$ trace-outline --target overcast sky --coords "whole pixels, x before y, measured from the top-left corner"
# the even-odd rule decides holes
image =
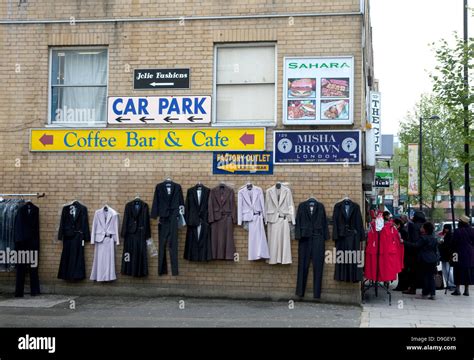
[[[420,95],[425,92],[430,93],[432,88],[429,72],[433,70],[435,65],[434,54],[429,44],[433,42],[438,42],[441,38],[452,39],[454,30],[463,37],[463,0],[371,0],[371,17],[373,32],[374,64],[375,76],[380,82],[380,88],[382,99],[382,133],[389,134],[397,134],[400,121],[405,117],[407,112],[412,110]],[[473,37],[474,23],[470,16],[469,21],[469,34]],[[468,0],[469,7],[473,7],[474,0]]]

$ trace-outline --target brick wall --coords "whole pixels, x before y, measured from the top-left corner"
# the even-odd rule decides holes
[[[61,208],[64,203],[77,199],[88,206],[91,224],[94,211],[107,203],[122,214],[125,203],[133,199],[137,191],[151,207],[154,186],[168,176],[182,185],[184,192],[198,181],[212,188],[223,180],[237,189],[249,180],[266,190],[277,181],[290,182],[296,206],[313,194],[326,206],[328,216],[332,216],[332,207],[346,194],[362,205],[362,170],[360,165],[275,166],[274,176],[248,176],[212,175],[212,155],[208,153],[29,153],[29,128],[43,128],[47,122],[49,47],[75,45],[107,45],[109,50],[109,82],[108,95],[150,95],[158,92],[133,91],[132,74],[127,71],[136,67],[191,67],[191,90],[160,90],[159,95],[212,94],[213,72],[213,47],[216,42],[272,41],[277,43],[278,65],[278,129],[305,129],[297,126],[285,127],[281,124],[283,56],[326,56],[353,55],[355,62],[354,126],[341,126],[337,129],[360,129],[364,113],[361,38],[361,18],[357,16],[295,18],[292,26],[286,18],[275,19],[209,20],[186,21],[184,26],[171,22],[75,24],[0,25],[0,48],[8,51],[0,51],[0,144],[1,192],[46,192],[47,197],[34,201],[40,207],[41,227],[40,279],[44,291],[67,293],[127,293],[279,298],[294,299],[297,267],[297,241],[292,241],[293,264],[283,266],[247,261],[247,233],[239,227],[235,227],[235,243],[241,259],[238,263],[220,261],[193,263],[180,259],[180,273],[179,277],[157,276],[157,258],[150,258],[149,275],[145,280],[119,276],[114,284],[95,284],[88,280],[73,285],[56,279],[62,245],[56,238]],[[29,1],[26,7],[15,1],[2,1],[1,18],[63,18],[71,12],[81,17],[174,16],[177,2],[169,2],[169,8],[158,7],[153,1],[114,1],[114,5],[102,6],[103,1]],[[229,14],[294,11],[358,11],[359,1],[248,1],[205,1],[201,7],[194,2],[183,2],[183,12],[187,15]],[[347,284],[333,281],[334,266],[325,263],[322,300],[357,303],[360,299],[359,284]],[[5,286],[12,288],[14,274],[0,273],[0,282]],[[88,273],[92,265],[93,245],[86,244],[86,268]],[[267,150],[272,150],[274,128],[267,128]],[[184,251],[185,230],[180,230],[180,258]],[[157,220],[152,220],[153,239],[157,245]],[[117,251],[117,270],[123,248],[121,244]],[[311,273],[306,297],[312,294]],[[327,249],[333,249],[333,240],[327,242]]]

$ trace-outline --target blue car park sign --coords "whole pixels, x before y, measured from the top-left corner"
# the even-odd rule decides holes
[[[361,135],[360,131],[315,131],[274,131],[274,164],[360,164],[361,160],[361,156],[360,141]]]
[[[273,175],[273,153],[268,151],[253,152],[247,151],[230,151],[226,152],[213,152],[213,174],[244,175]]]

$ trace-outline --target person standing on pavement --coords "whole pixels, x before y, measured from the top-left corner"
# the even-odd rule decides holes
[[[418,249],[415,247],[407,244],[416,244],[419,239],[421,234],[420,231],[422,226],[426,221],[425,214],[421,211],[416,211],[411,222],[409,222],[407,227],[408,233],[408,240],[405,244],[405,265],[407,268],[407,279],[408,289],[402,292],[405,294],[416,294],[417,283],[419,278],[417,261],[418,255]]]
[[[466,215],[462,215],[458,220],[459,227],[453,232],[453,247],[454,251],[453,255],[454,273],[454,281],[457,289],[451,295],[461,295],[460,286],[464,285],[464,291],[463,295],[469,296],[469,285],[474,285],[474,229],[469,225],[470,219]]]
[[[430,222],[425,222],[422,226],[420,235],[416,243],[409,242],[405,245],[409,248],[414,248],[418,249],[417,260],[419,265],[418,270],[423,280],[422,299],[428,299],[435,300],[436,291],[435,284],[434,275],[436,271],[437,263],[439,261],[438,252],[438,242],[433,233],[434,231],[434,225]]]
[[[393,290],[396,291],[404,291],[408,288],[408,284],[407,271],[408,266],[406,262],[406,256],[404,256],[404,267],[402,271],[398,274],[398,282],[397,287]],[[395,218],[394,221],[395,226],[397,229],[400,235],[402,242],[404,242],[408,241],[408,232],[406,226],[406,224],[404,223],[402,218]]]
[[[452,258],[453,254],[452,243],[452,224],[445,224],[440,234],[442,237],[441,243],[439,245],[440,258],[442,267],[443,278],[446,284],[446,288],[450,290],[454,289],[455,285],[454,286],[453,271],[451,265]]]

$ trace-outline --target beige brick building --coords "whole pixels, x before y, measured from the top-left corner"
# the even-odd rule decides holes
[[[255,0],[221,1],[217,0],[185,1],[118,0],[114,1],[84,0],[0,0],[0,153],[1,193],[46,192],[46,197],[34,201],[40,208],[41,236],[40,279],[43,293],[94,294],[168,294],[188,296],[215,296],[249,298],[295,299],[298,241],[292,240],[293,265],[274,265],[247,261],[247,233],[236,225],[234,232],[239,262],[212,261],[208,263],[192,263],[182,259],[185,230],[179,232],[180,276],[157,276],[157,257],[149,258],[149,277],[139,279],[120,276],[113,284],[98,284],[88,280],[72,284],[57,279],[62,243],[56,240],[61,208],[65,203],[78,199],[88,207],[91,225],[93,211],[107,203],[122,214],[125,204],[138,194],[151,206],[154,186],[168,176],[181,185],[184,191],[199,181],[211,188],[223,180],[237,190],[249,180],[266,190],[277,181],[290,183],[296,205],[314,194],[324,205],[330,218],[334,204],[347,194],[364,208],[365,150],[362,140],[362,163],[354,165],[274,165],[274,175],[212,175],[212,152],[30,152],[30,128],[48,129],[57,127],[50,115],[55,97],[51,89],[55,51],[80,49],[106,49],[106,83],[104,88],[107,96],[184,95],[215,95],[215,57],[221,44],[255,45],[269,44],[275,53],[274,110],[268,110],[275,122],[266,123],[266,150],[273,151],[273,130],[361,130],[364,139],[367,115],[367,98],[373,76],[372,50],[368,1],[352,0]],[[335,57],[354,56],[353,125],[300,126],[283,124],[283,58],[293,56]],[[191,84],[189,89],[134,90],[132,78],[136,68],[191,68]],[[325,264],[321,300],[356,303],[360,301],[360,284],[334,282],[334,264]],[[12,292],[15,273],[0,273],[0,283],[3,290]],[[93,245],[85,244],[87,273],[92,265]],[[152,219],[152,234],[155,245],[158,241],[157,221]],[[312,275],[310,271],[306,298],[311,299]],[[117,250],[117,274],[122,252],[122,243]],[[100,121],[99,128],[106,126],[106,120],[100,112]],[[216,114],[212,127],[223,125]],[[329,251],[335,246],[330,239],[325,246]]]

